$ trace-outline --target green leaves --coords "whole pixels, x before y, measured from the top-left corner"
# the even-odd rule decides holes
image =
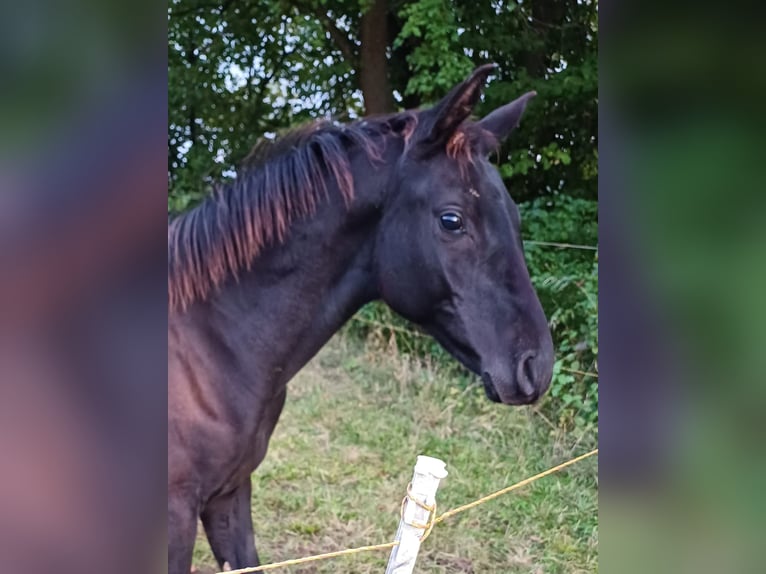
[[[410,50],[406,58],[412,73],[404,93],[420,96],[423,101],[433,102],[468,75],[474,66],[471,60],[464,54],[460,41],[454,6],[449,0],[420,0],[409,4],[405,4],[398,14],[404,22],[400,32],[393,44],[393,48],[399,48],[407,44]]]
[[[550,394],[552,399],[543,405],[563,426],[588,426],[598,422],[598,251],[572,247],[560,248],[530,243],[525,246],[527,263],[533,282],[547,315],[554,338],[557,357]],[[597,246],[597,203],[556,193],[553,197],[540,198],[519,206],[522,220],[522,235],[525,240],[553,242],[572,245]]]
[[[169,7],[168,31],[169,55],[169,173],[171,194],[203,190],[210,180],[224,177],[249,150],[259,136],[314,118],[330,116],[344,121],[361,115],[364,97],[359,88],[362,14],[371,4],[371,0],[256,0],[218,5],[192,0],[174,0]],[[395,99],[402,108],[420,107],[436,101],[480,63],[495,62],[500,65],[476,111],[479,117],[533,88],[540,93],[526,112],[519,128],[499,152],[497,163],[516,200],[527,201],[556,192],[591,199],[597,198],[597,4],[572,0],[537,0],[533,3],[477,3],[472,0],[388,0],[389,35],[386,71]]]

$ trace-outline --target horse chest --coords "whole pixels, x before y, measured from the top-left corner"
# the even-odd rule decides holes
[[[284,405],[286,390],[285,388],[274,395],[271,400],[265,401],[256,411],[255,415],[249,423],[245,432],[238,433],[231,443],[234,448],[230,452],[230,458],[225,480],[225,487],[233,487],[248,479],[250,474],[256,469],[265,457],[269,442]]]

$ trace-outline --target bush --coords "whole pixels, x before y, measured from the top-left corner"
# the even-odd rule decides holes
[[[598,378],[592,375],[597,374],[598,342],[598,251],[574,247],[558,248],[529,242],[526,246],[526,257],[531,277],[549,321],[555,342],[557,359],[550,393],[551,399],[544,407],[566,426],[595,424],[598,420]],[[539,198],[520,207],[525,237],[586,247],[597,246],[597,202],[573,198],[563,195]]]

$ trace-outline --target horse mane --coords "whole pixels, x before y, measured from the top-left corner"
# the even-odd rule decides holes
[[[414,114],[405,112],[340,125],[327,121],[318,121],[292,130],[275,140],[261,139],[245,159],[233,183],[216,186],[210,196],[193,209],[172,219],[168,226],[168,284],[170,311],[182,310],[195,301],[204,300],[227,279],[249,269],[265,247],[283,242],[293,221],[313,215],[319,202],[327,198],[333,180],[348,207],[355,195],[349,155],[351,148],[360,149],[371,161],[380,160],[385,134],[395,134],[408,139],[417,120]]]

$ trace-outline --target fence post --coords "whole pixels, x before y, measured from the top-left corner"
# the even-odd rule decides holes
[[[392,550],[385,574],[412,574],[420,547],[421,539],[425,532],[425,525],[434,518],[429,511],[411,500],[411,498],[429,507],[435,503],[435,496],[441,479],[447,477],[446,464],[438,459],[422,455],[417,457],[408,497],[405,500],[402,513],[395,540],[399,543]]]

